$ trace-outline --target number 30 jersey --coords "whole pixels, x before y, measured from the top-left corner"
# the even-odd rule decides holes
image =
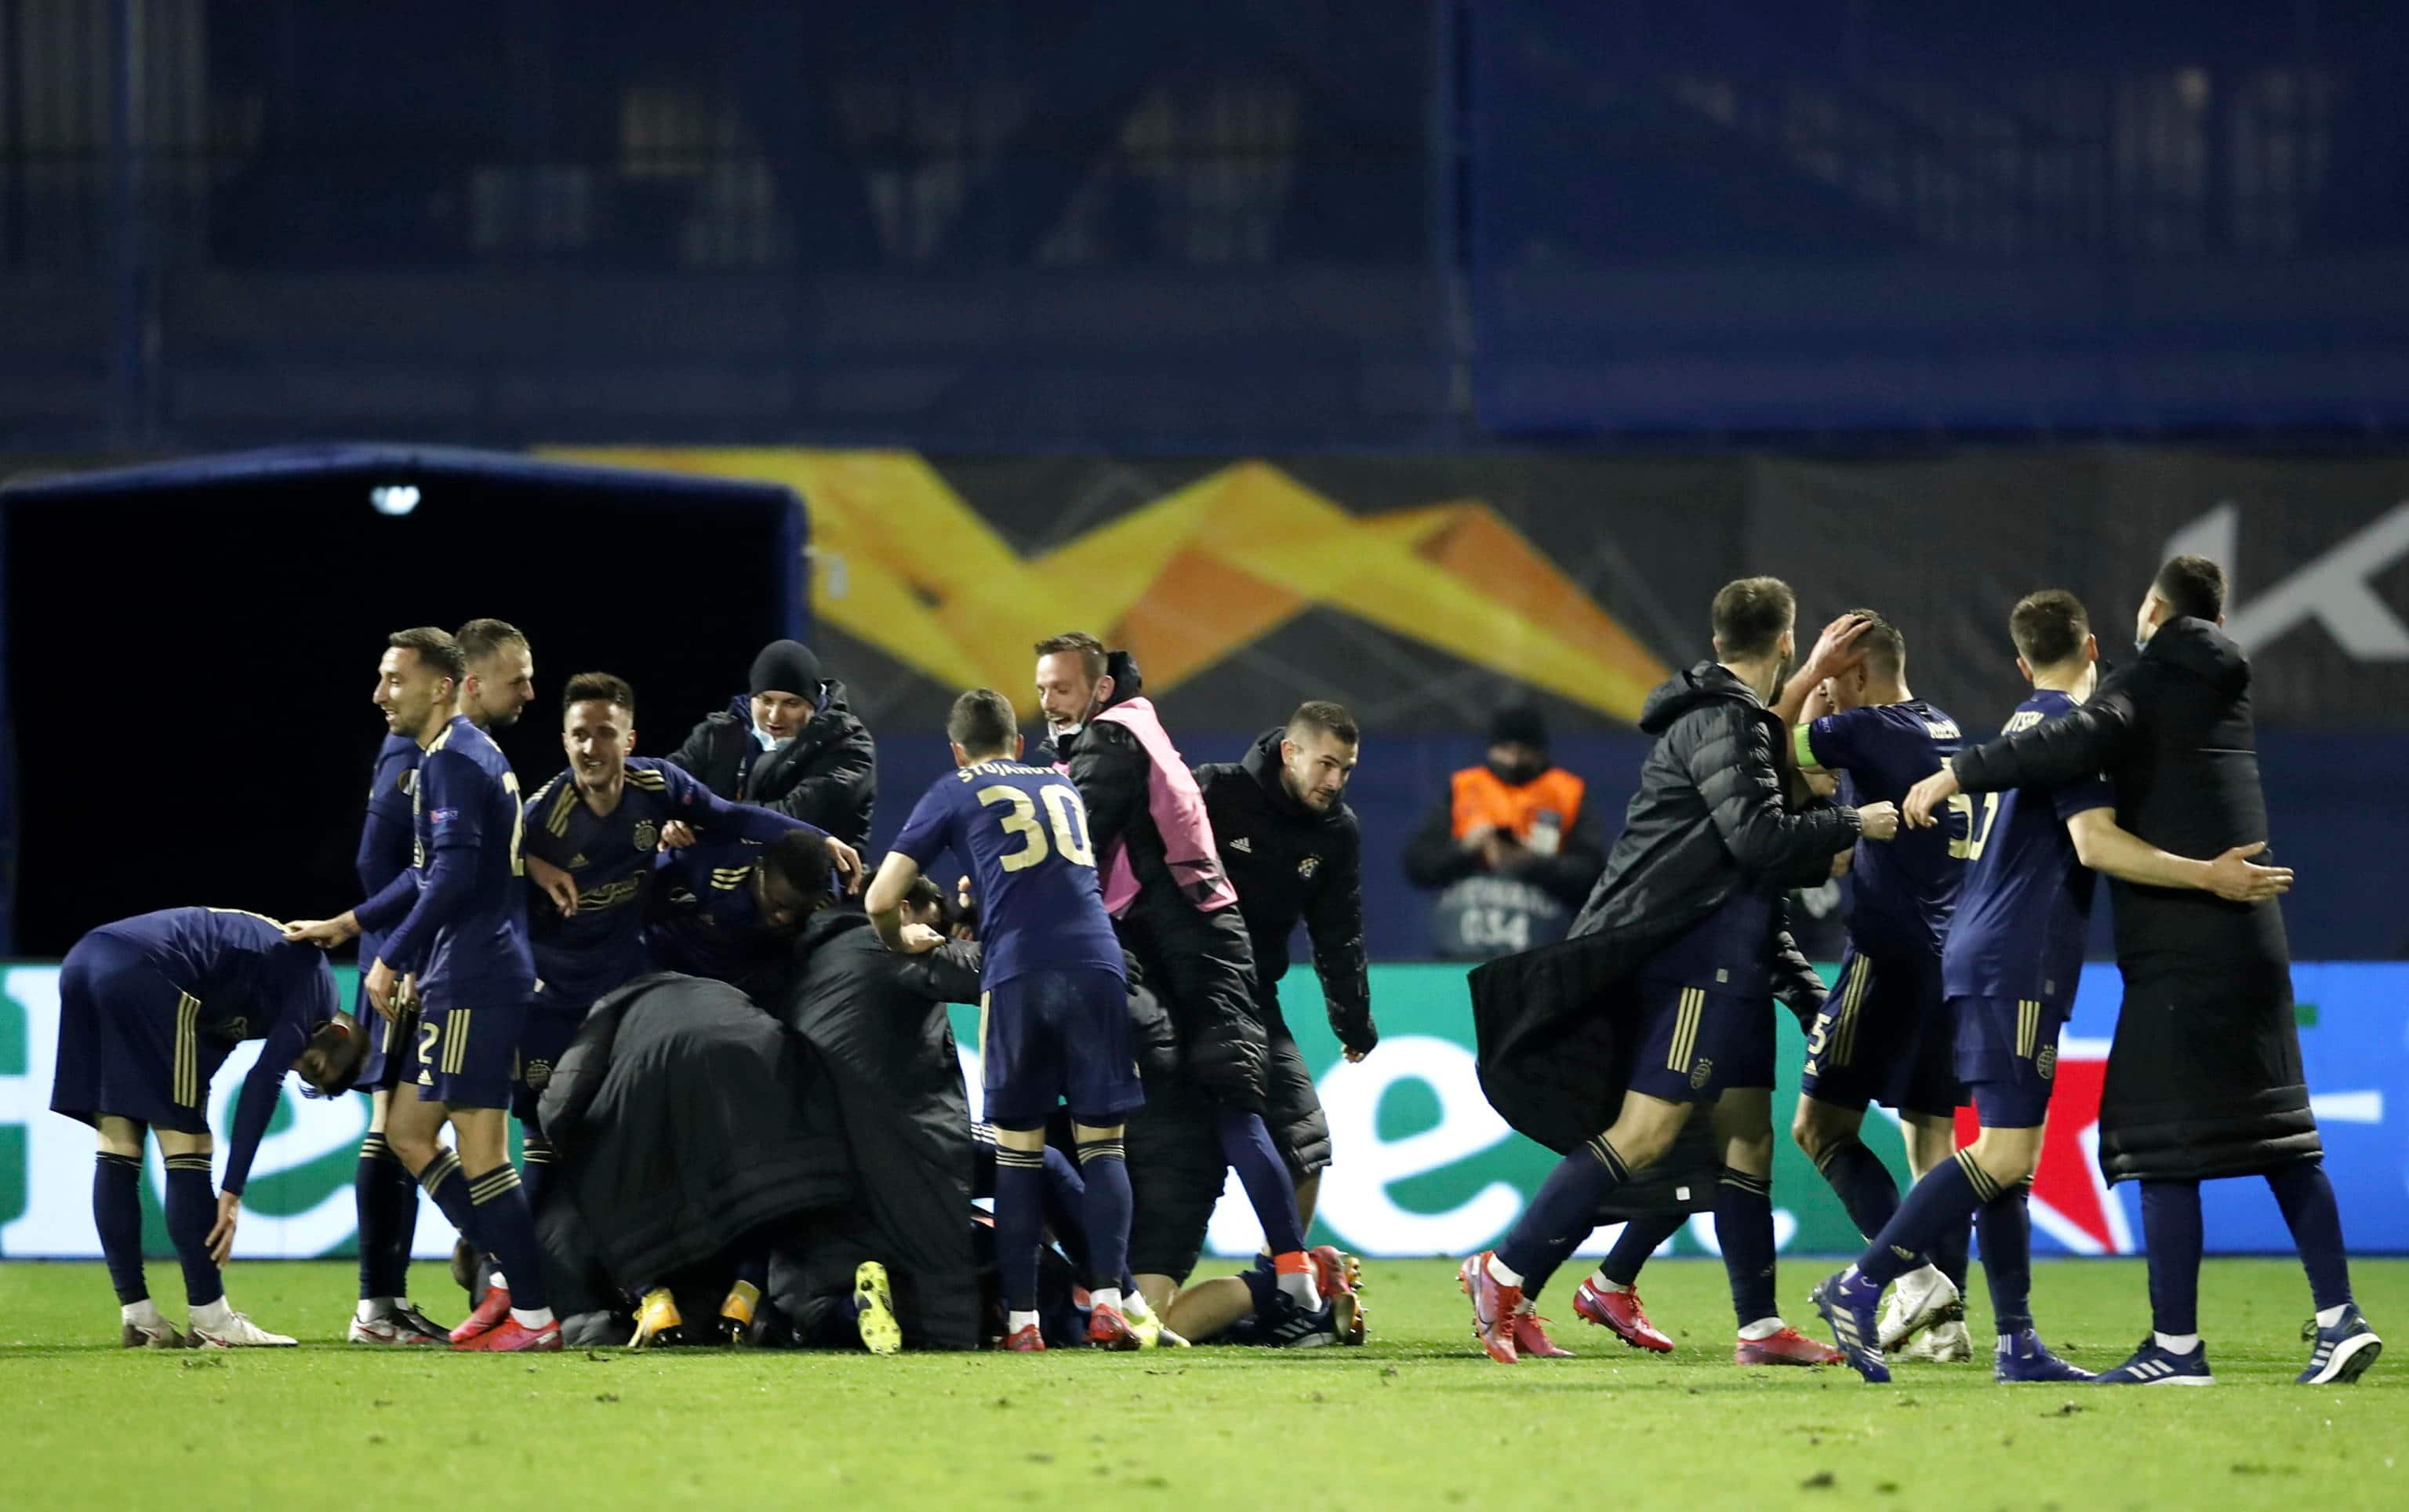
[[[1942,961],[1943,995],[2070,1004],[2075,990],[2096,878],[2079,860],[2065,821],[2083,811],[2113,805],[2113,789],[2098,776],[2054,790],[2029,787],[1973,797],[1971,847]],[[2002,733],[2016,734],[2077,707],[2070,695],[2043,688],[2021,704]]]
[[[937,857],[949,850],[973,876],[983,952],[982,986],[986,990],[1034,971],[1097,969],[1123,974],[1123,958],[1104,903],[1083,802],[1073,782],[1054,770],[1010,760],[989,760],[966,767],[938,780],[922,798],[891,847],[928,872]]]

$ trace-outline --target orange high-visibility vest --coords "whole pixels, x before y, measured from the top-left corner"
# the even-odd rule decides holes
[[[1552,767],[1531,783],[1519,786],[1508,785],[1483,765],[1458,771],[1451,777],[1453,832],[1460,839],[1474,828],[1487,824],[1509,832],[1526,844],[1540,813],[1554,813],[1563,830],[1569,830],[1576,822],[1585,792],[1584,781],[1566,770]]]

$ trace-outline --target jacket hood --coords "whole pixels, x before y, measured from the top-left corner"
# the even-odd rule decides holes
[[[1113,679],[1114,688],[1110,698],[1103,707],[1107,709],[1144,696],[1144,679],[1133,655],[1125,649],[1108,652],[1106,673]]]
[[[2171,619],[2159,626],[2144,646],[2144,657],[2207,684],[2225,697],[2234,697],[2248,687],[2251,667],[2239,645],[2210,621],[2186,616]]]
[[[1701,662],[1679,673],[1649,693],[1637,726],[1645,734],[1660,735],[1679,718],[1693,710],[1716,701],[1738,701],[1755,709],[1766,707],[1756,693],[1720,664],[1709,660]]]

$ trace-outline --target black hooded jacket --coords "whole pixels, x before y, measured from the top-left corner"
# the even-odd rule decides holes
[[[2195,1179],[2253,1174],[2322,1153],[2302,1073],[2291,993],[2287,941],[2278,902],[2230,902],[2206,891],[2146,886],[2112,879],[2116,944],[2126,990],[2103,1089],[2099,1159],[2110,1179]],[[2119,827],[2173,855],[2202,859],[2269,838],[2248,692],[2251,668],[2240,647],[2208,621],[2180,616],[2160,625],[2138,659],[2109,673],[2084,706],[2032,728],[1959,754],[1951,764],[1961,788],[1969,793],[2063,785],[2103,772],[2115,788]]]
[[[874,744],[871,733],[847,705],[842,682],[826,682],[820,707],[786,747],[766,756],[754,735],[750,700],[740,694],[727,710],[706,715],[670,758],[721,798],[769,808],[823,829],[858,850],[868,845],[876,783]]]
[[[1263,1112],[1266,1099],[1267,1035],[1257,1003],[1253,956],[1242,911],[1234,906],[1202,912],[1182,891],[1167,864],[1165,845],[1150,814],[1150,756],[1133,734],[1118,724],[1091,721],[1074,736],[1051,740],[1040,759],[1064,764],[1087,808],[1091,846],[1100,862],[1122,843],[1139,886],[1138,896],[1115,926],[1125,948],[1139,960],[1148,984],[1168,1007],[1179,1034],[1183,1065],[1190,1077],[1224,1102],[1245,1111]],[[1144,684],[1132,658],[1115,651],[1108,669],[1116,686],[1107,707],[1141,696]]]
[[[1239,763],[1209,763],[1194,769],[1224,865],[1237,890],[1254,957],[1257,1002],[1267,1024],[1278,1016],[1277,985],[1290,968],[1290,942],[1300,921],[1306,928],[1332,1029],[1347,1048],[1368,1052],[1378,1041],[1371,1012],[1363,922],[1360,828],[1355,814],[1341,800],[1325,812],[1312,810],[1291,796],[1283,782],[1279,751],[1286,731],[1277,727],[1259,737]]]
[[[1624,1087],[1620,1015],[1620,986],[1651,954],[1718,907],[1739,887],[1762,887],[1774,894],[1828,873],[1832,857],[1854,844],[1861,828],[1855,810],[1817,801],[1795,806],[1783,756],[1788,732],[1756,694],[1716,662],[1702,662],[1653,690],[1643,708],[1639,728],[1656,737],[1603,874],[1566,940],[1488,962],[1470,973],[1481,1081],[1492,1103],[1511,1127],[1553,1148],[1565,1151],[1610,1125]],[[1795,1013],[1810,1016],[1820,1004],[1824,986],[1793,945],[1778,907],[1770,950],[1776,995]]]

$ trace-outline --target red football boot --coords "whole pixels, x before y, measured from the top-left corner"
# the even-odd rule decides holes
[[[1025,1326],[1006,1337],[1000,1346],[1003,1350],[1013,1352],[1045,1352],[1046,1346],[1039,1327],[1033,1323]]]
[[[1575,1295],[1574,1309],[1581,1318],[1608,1330],[1630,1346],[1655,1352],[1672,1352],[1675,1344],[1648,1319],[1636,1289],[1614,1291],[1596,1287],[1594,1276],[1584,1278]]]
[[[1518,1357],[1560,1358],[1574,1358],[1574,1352],[1559,1346],[1549,1337],[1544,1326],[1547,1320],[1525,1305],[1515,1313],[1512,1322],[1512,1336]]]
[[[1088,1335],[1089,1345],[1094,1347],[1118,1351],[1136,1350],[1143,1346],[1142,1341],[1118,1307],[1106,1305],[1095,1305],[1090,1308]]]
[[[1493,1252],[1485,1250],[1464,1262],[1459,1271],[1459,1286],[1472,1301],[1475,1337],[1493,1360],[1508,1365],[1519,1362],[1513,1321],[1522,1303],[1520,1287],[1499,1283],[1490,1273],[1489,1264]]]
[[[452,1345],[458,1346],[499,1327],[509,1316],[512,1304],[509,1290],[498,1286],[489,1289],[486,1297],[462,1323],[452,1330],[448,1336]]]
[[[563,1348],[562,1335],[556,1321],[548,1322],[532,1330],[506,1314],[501,1323],[465,1341],[452,1346],[454,1352],[557,1352]]]
[[[1735,1348],[1735,1363],[1741,1366],[1767,1365],[1824,1366],[1840,1363],[1847,1358],[1836,1348],[1802,1335],[1793,1329],[1786,1327],[1762,1340],[1738,1340]]]

